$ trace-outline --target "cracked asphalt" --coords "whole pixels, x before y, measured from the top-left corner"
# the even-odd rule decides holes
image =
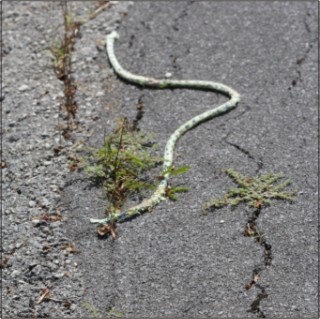
[[[265,317],[317,317],[317,311],[317,97],[317,3],[211,2],[136,2],[123,20],[118,30],[120,38],[115,47],[117,57],[124,67],[134,73],[162,78],[168,72],[172,73],[172,78],[214,80],[230,85],[242,94],[242,100],[235,111],[206,123],[185,135],[176,148],[176,165],[190,165],[189,173],[171,183],[182,183],[190,188],[189,192],[179,196],[179,201],[163,203],[154,209],[152,213],[120,225],[118,239],[102,241],[92,237],[95,227],[88,224],[82,208],[88,208],[90,215],[94,212],[90,197],[82,196],[78,203],[82,210],[71,212],[70,226],[82,251],[81,261],[83,269],[91,269],[86,275],[87,295],[102,313],[111,307],[121,310],[128,316],[149,317],[257,317],[257,313],[250,312],[260,291],[256,286],[247,291],[243,287],[251,279],[252,271],[264,256],[258,244],[242,235],[246,222],[247,211],[242,207],[232,210],[225,208],[204,216],[201,212],[201,205],[211,197],[223,194],[229,182],[220,169],[231,167],[249,175],[267,172],[281,172],[293,181],[293,187],[299,191],[297,201],[292,205],[280,201],[263,211],[258,222],[273,248],[273,264],[261,274],[260,285],[264,287],[268,296],[258,304]],[[220,104],[225,98],[211,93],[182,90],[159,91],[142,89],[120,82],[121,107],[124,114],[134,114],[133,104],[142,94],[145,112],[141,127],[156,132],[162,147],[174,128],[211,106]]]
[[[160,78],[171,72],[173,79],[195,79],[221,82],[239,91],[242,99],[234,111],[202,124],[185,135],[178,143],[175,153],[175,165],[190,165],[189,172],[172,180],[172,185],[183,184],[191,189],[186,193],[180,194],[177,202],[162,202],[152,212],[118,225],[118,238],[101,240],[96,237],[96,226],[89,223],[89,218],[103,216],[105,200],[101,190],[92,188],[81,173],[68,173],[61,199],[57,203],[66,219],[61,226],[64,232],[81,252],[75,256],[78,266],[77,279],[84,291],[81,301],[92,305],[104,317],[113,309],[130,318],[318,318],[318,216],[317,212],[318,178],[317,144],[318,134],[318,1],[285,1],[281,2],[239,1],[228,2],[188,1],[169,2],[161,1],[133,2],[122,16],[117,30],[121,36],[115,45],[115,53],[123,67],[133,73]],[[101,44],[94,46],[93,37],[103,38],[108,29],[96,27],[93,35],[90,29],[95,21],[81,29],[81,37],[76,46],[76,53],[92,45],[96,62],[103,74],[97,78],[86,78],[85,69],[75,72],[76,79],[95,92],[99,83],[107,93],[94,106],[100,117],[90,128],[89,145],[100,145],[105,131],[111,130],[116,116],[135,117],[135,104],[141,98],[145,113],[139,124],[142,129],[154,132],[161,150],[174,129],[196,115],[226,100],[223,95],[189,90],[154,90],[144,89],[122,82],[113,73]],[[294,204],[276,200],[272,206],[264,208],[256,221],[272,249],[272,264],[261,271],[261,279],[247,291],[244,286],[252,280],[252,273],[264,262],[263,250],[254,240],[243,235],[251,211],[242,206],[232,209],[226,207],[204,215],[201,206],[211,198],[223,195],[233,183],[221,172],[225,168],[232,168],[244,174],[254,176],[270,172],[283,174],[293,182],[292,187],[299,192]],[[79,305],[70,316],[87,316],[91,313]],[[76,99],[81,106],[82,90]]]

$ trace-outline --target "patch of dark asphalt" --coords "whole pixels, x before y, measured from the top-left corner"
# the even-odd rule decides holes
[[[237,3],[179,2],[166,5],[162,2],[145,2],[134,4],[119,29],[120,39],[116,44],[115,50],[120,63],[133,73],[161,78],[170,72],[173,78],[208,79],[226,83],[240,92],[243,98],[237,110],[198,127],[184,136],[176,148],[176,165],[191,165],[189,174],[171,182],[186,184],[191,190],[176,202],[161,203],[153,212],[118,226],[118,238],[103,240],[103,251],[96,255],[101,244],[95,240],[86,245],[87,238],[80,241],[88,247],[82,259],[95,263],[95,274],[89,274],[88,282],[98,277],[103,278],[115,288],[111,291],[114,298],[103,301],[106,293],[110,294],[110,286],[89,284],[91,296],[95,296],[98,308],[104,311],[112,306],[128,316],[155,317],[173,316],[182,317],[215,317],[298,316],[313,316],[316,312],[315,285],[310,284],[316,273],[316,255],[309,248],[308,241],[300,242],[301,234],[313,241],[316,235],[316,228],[309,223],[314,217],[316,202],[313,198],[314,191],[308,185],[316,171],[317,163],[311,160],[316,152],[315,143],[316,137],[312,132],[316,125],[313,108],[302,113],[307,98],[312,105],[318,100],[311,92],[314,87],[311,82],[305,83],[302,93],[298,83],[289,95],[288,87],[296,73],[296,52],[305,52],[305,39],[311,42],[316,34],[316,19],[308,17],[308,31],[305,26],[305,4],[289,4]],[[294,185],[301,191],[297,203],[289,207],[281,203],[258,218],[269,240],[259,245],[243,237],[243,223],[247,223],[247,215],[241,208],[233,211],[224,209],[212,215],[201,216],[201,205],[211,197],[221,194],[227,189],[226,181],[219,172],[226,167],[233,167],[244,173],[282,172],[294,181]],[[122,113],[134,117],[134,102],[143,94],[144,116],[139,125],[144,129],[156,132],[159,144],[163,146],[174,128],[206,109],[213,103],[217,105],[226,98],[211,93],[182,90],[159,91],[143,89],[113,78],[115,82],[119,81]],[[244,285],[249,272],[258,269],[262,248],[270,263],[271,244],[273,266],[263,273],[263,281],[255,283],[255,289],[245,290]],[[302,81],[306,79],[308,67],[316,77],[316,51],[312,48],[306,55],[301,67]],[[302,260],[294,265],[289,261],[298,251],[307,252],[308,272]],[[80,233],[93,228],[85,218],[72,211],[81,226]],[[83,205],[92,212],[92,204],[87,200]],[[298,269],[309,280],[301,279]],[[304,282],[304,290],[298,288]],[[279,225],[292,225],[285,228]]]

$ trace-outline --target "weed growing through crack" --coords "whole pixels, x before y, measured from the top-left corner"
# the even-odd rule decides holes
[[[109,318],[123,318],[124,316],[123,312],[122,312],[118,310],[114,307],[110,307],[112,308],[107,312],[106,317]]]
[[[230,188],[227,193],[227,194],[220,198],[211,200],[204,205],[204,210],[210,210],[230,205],[231,206],[236,206],[241,203],[245,203],[252,207],[256,208],[268,205],[271,205],[271,200],[274,199],[286,200],[293,203],[296,191],[284,191],[282,190],[291,184],[291,180],[286,180],[281,183],[277,183],[284,178],[284,175],[271,173],[257,177],[245,176],[238,172],[232,169],[227,169],[223,171],[238,185],[238,188]]]
[[[78,106],[75,98],[77,89],[76,83],[72,75],[72,64],[71,59],[74,49],[77,37],[81,26],[94,18],[111,5],[110,1],[98,1],[98,3],[94,10],[90,12],[87,16],[75,18],[69,13],[68,6],[68,0],[61,1],[63,17],[63,27],[64,27],[62,39],[56,41],[50,49],[53,56],[53,65],[55,73],[58,79],[64,83],[64,105],[67,115],[67,125],[62,128],[62,134],[66,139],[70,138],[70,131],[76,127],[75,119]],[[59,116],[61,113],[61,106],[59,106]]]
[[[51,48],[51,52],[54,58],[53,63],[55,73],[58,79],[63,82],[64,88],[64,104],[67,114],[67,125],[62,130],[62,134],[66,139],[70,137],[70,132],[75,125],[74,120],[76,116],[77,104],[75,98],[77,87],[72,75],[72,69],[71,56],[73,51],[80,25],[80,24],[74,21],[68,11],[68,5],[67,1],[62,1],[61,3],[63,15],[64,29],[63,38],[55,42]],[[61,113],[61,104],[59,107],[59,116]],[[60,130],[60,123],[59,128]]]
[[[153,189],[155,185],[151,181],[145,177],[144,173],[158,165],[161,160],[152,155],[152,152],[155,148],[155,144],[151,141],[151,137],[138,131],[131,131],[127,120],[123,119],[121,123],[114,132],[105,138],[103,146],[92,152],[89,158],[90,164],[85,167],[85,172],[94,178],[98,183],[102,183],[106,191],[107,197],[112,207],[110,208],[120,209],[124,204],[127,197],[135,193],[140,193],[149,189]]]
[[[83,301],[81,304],[81,307],[85,309],[89,312],[90,312],[91,316],[94,318],[98,318],[102,317],[102,315],[99,311],[94,305],[87,301]]]
[[[151,176],[152,170],[162,163],[162,158],[156,156],[157,145],[153,141],[153,136],[136,129],[135,121],[131,126],[127,119],[121,119],[115,131],[105,138],[103,145],[99,148],[89,150],[89,154],[81,159],[81,166],[84,166],[84,171],[93,178],[96,182],[104,187],[109,204],[106,211],[111,214],[116,210],[122,209],[128,198],[135,196],[140,200],[148,194],[148,191],[154,191],[159,182],[159,178]],[[187,188],[180,186],[168,187],[167,192],[168,199],[177,200],[176,193],[187,191]],[[172,176],[185,173],[188,169],[187,167],[181,167],[176,169],[170,168],[170,173]]]
[[[271,205],[273,199],[284,200],[291,202],[295,200],[296,191],[292,190],[285,191],[284,189],[291,184],[291,180],[286,180],[280,183],[280,180],[284,178],[284,175],[271,173],[257,177],[245,176],[238,172],[232,169],[227,169],[223,171],[237,184],[238,188],[230,188],[225,195],[220,198],[216,198],[211,200],[204,205],[205,210],[212,210],[226,206],[236,206],[243,202],[255,210],[249,214],[243,234],[246,237],[254,238],[259,245],[263,248],[263,262],[255,267],[252,272],[252,280],[244,286],[247,291],[254,286],[260,290],[251,305],[249,312],[255,313],[260,318],[266,317],[260,306],[260,302],[264,299],[268,297],[265,287],[258,283],[261,279],[261,272],[271,265],[273,260],[272,251],[272,247],[267,241],[266,236],[257,225],[257,220],[263,207]]]

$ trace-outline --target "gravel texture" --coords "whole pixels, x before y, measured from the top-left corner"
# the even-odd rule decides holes
[[[317,107],[317,61],[318,57],[317,2],[212,2],[200,1],[165,2],[159,1],[114,3],[106,10],[80,28],[72,57],[74,78],[77,84],[78,124],[67,141],[61,136],[59,126],[65,122],[58,109],[63,103],[63,86],[54,73],[50,48],[63,34],[62,9],[58,2],[4,2],[2,6],[3,27],[2,50],[3,149],[2,168],[3,213],[2,224],[2,259],[3,317],[105,317],[113,315],[129,317],[255,318],[263,315],[267,318],[316,318],[318,277],[317,262]],[[70,172],[69,160],[81,145],[101,145],[104,135],[114,127],[116,118],[120,116],[134,117],[136,104],[140,97],[146,111],[140,127],[156,133],[158,143],[162,148],[173,129],[209,107],[223,102],[226,98],[216,94],[183,90],[146,90],[118,81],[108,65],[103,47],[105,33],[117,28],[121,37],[116,44],[116,54],[123,66],[133,72],[161,78],[170,73],[173,78],[213,80],[230,85],[242,95],[241,103],[235,111],[199,126],[180,141],[176,151],[176,164],[191,166],[189,173],[176,179],[174,183],[188,185],[190,192],[180,195],[180,201],[162,203],[151,213],[118,226],[118,238],[97,239],[95,232],[96,226],[89,223],[89,218],[103,216],[105,205],[104,191],[91,185],[82,171]],[[263,252],[258,244],[242,235],[249,213],[242,207],[232,210],[225,208],[208,215],[201,215],[201,205],[211,197],[222,195],[231,183],[220,171],[228,166],[248,175],[269,172],[281,172],[291,179],[298,192],[297,202],[292,205],[280,201],[263,211],[258,221],[260,229],[265,232],[273,252],[272,266],[262,272],[261,284],[245,291],[244,285],[251,280],[253,269],[262,263]],[[97,2],[70,2],[70,13],[82,17],[92,10]],[[46,292],[50,293],[50,300],[40,300]]]
[[[120,3],[112,5],[92,22],[92,20],[82,27],[88,32],[89,43],[82,42],[82,29],[77,38],[77,48],[72,57],[74,68],[86,75],[85,80],[75,73],[75,80],[80,82],[78,90],[79,107],[77,115],[79,122],[71,140],[64,140],[58,127],[63,121],[61,116],[59,124],[59,109],[63,102],[63,83],[56,78],[53,67],[53,57],[49,49],[63,36],[63,19],[62,8],[59,2],[32,1],[26,2],[13,2],[5,1],[2,6],[3,29],[2,48],[3,87],[2,85],[3,123],[2,133],[3,139],[2,170],[3,211],[2,226],[2,257],[3,317],[58,317],[63,318],[79,316],[84,310],[80,305],[84,295],[83,272],[79,270],[78,263],[75,258],[76,251],[66,229],[61,226],[67,219],[58,204],[66,184],[66,177],[69,173],[68,158],[77,142],[88,139],[98,115],[95,103],[99,103],[99,97],[104,94],[104,82],[107,72],[100,72],[100,66],[96,62],[97,54],[101,51],[105,31],[115,29],[130,3]],[[83,3],[74,2],[69,5],[69,12],[76,16],[85,16],[97,6],[97,1]],[[51,302],[38,300],[49,289]],[[49,221],[59,213],[63,220]],[[54,151],[59,146],[64,147],[60,153]]]

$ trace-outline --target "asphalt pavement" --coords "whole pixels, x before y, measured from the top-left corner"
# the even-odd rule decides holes
[[[117,316],[135,318],[318,318],[318,159],[318,1],[281,1],[275,2],[253,1],[135,1],[117,13],[117,20],[107,23],[103,13],[82,27],[74,52],[74,75],[78,85],[77,100],[80,114],[87,115],[85,129],[73,138],[78,142],[83,131],[89,136],[88,145],[100,145],[105,133],[112,130],[117,116],[135,117],[135,104],[140,100],[145,113],[139,124],[141,129],[153,132],[161,150],[173,130],[194,116],[228,99],[218,93],[180,89],[158,90],[143,89],[119,80],[111,70],[103,45],[105,34],[116,28],[120,36],[115,45],[115,53],[123,67],[133,73],[162,79],[170,73],[172,79],[187,79],[208,80],[224,83],[240,93],[241,101],[235,110],[198,126],[179,141],[175,151],[175,166],[189,165],[190,169],[186,174],[171,179],[171,185],[186,185],[190,191],[178,195],[178,201],[164,201],[149,213],[118,225],[116,238],[99,239],[96,235],[96,226],[88,222],[90,217],[103,217],[106,200],[102,190],[91,185],[81,172],[68,172],[61,196],[56,203],[65,218],[60,225],[64,235],[80,252],[72,258],[77,264],[76,277],[60,278],[58,284],[71,294],[77,289],[82,294],[66,317]],[[252,210],[242,205],[235,208],[225,207],[203,215],[202,205],[211,198],[222,196],[234,183],[222,172],[226,168],[231,168],[245,175],[258,176],[268,173],[281,173],[293,181],[291,188],[298,191],[295,203],[278,200],[262,210],[255,223],[270,246],[270,264],[266,266],[266,250],[253,238],[243,236]],[[90,122],[87,112],[94,112],[96,120]],[[53,317],[60,315],[59,311],[48,313]],[[50,15],[50,11],[44,9],[43,14]],[[48,306],[40,303],[36,309]]]
[[[242,98],[237,109],[228,114],[201,125],[184,136],[177,146],[175,165],[190,165],[190,171],[184,176],[172,181],[173,185],[180,183],[189,187],[189,192],[179,196],[179,201],[162,203],[150,213],[118,226],[118,239],[101,241],[93,238],[94,226],[89,224],[83,213],[84,206],[92,216],[94,209],[90,197],[85,196],[77,203],[83,209],[70,211],[71,220],[67,227],[76,226],[74,233],[86,234],[76,240],[82,252],[80,257],[82,268],[87,269],[85,283],[89,298],[103,313],[113,307],[129,317],[244,318],[264,317],[271,318],[306,318],[317,317],[318,251],[317,222],[317,94],[318,90],[317,69],[317,4],[309,2],[161,2],[135,2],[118,29],[120,38],[115,47],[116,54],[121,64],[133,73],[162,78],[169,72],[173,78],[211,80],[227,84],[239,92]],[[263,264],[264,252],[254,239],[242,236],[248,220],[248,212],[243,205],[235,209],[223,208],[207,215],[201,214],[201,207],[209,198],[222,195],[232,183],[220,171],[227,167],[252,176],[270,172],[282,173],[293,181],[293,188],[299,190],[295,204],[277,200],[271,207],[263,209],[257,222],[272,247],[272,264],[261,271],[259,281],[248,290],[243,287],[253,279],[253,272]],[[142,96],[145,114],[140,127],[156,133],[162,148],[173,129],[204,110],[223,102],[226,98],[216,94],[186,90],[172,90],[162,91],[143,89],[120,82],[121,111],[130,116],[134,113],[134,103]]]

